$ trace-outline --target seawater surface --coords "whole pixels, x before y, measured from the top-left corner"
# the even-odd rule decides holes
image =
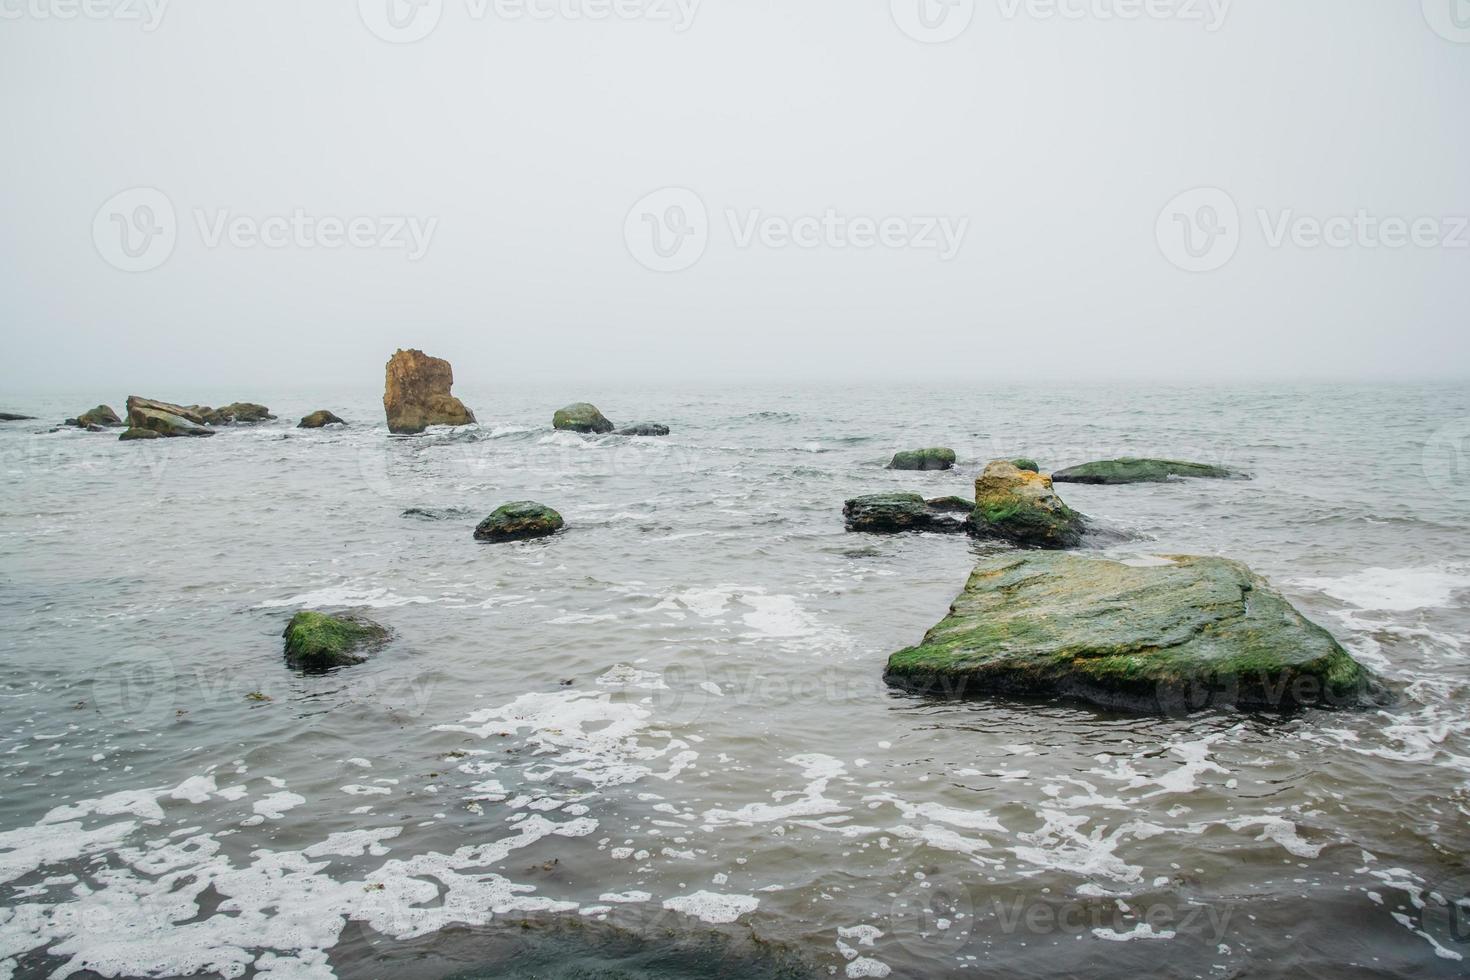
[[[481,424],[407,439],[388,436],[376,392],[154,391],[181,402],[266,401],[283,420],[202,439],[136,443],[24,421],[0,428],[0,976],[309,977],[575,975],[578,968],[736,976],[1462,976],[1468,971],[1466,917],[1446,905],[1470,893],[1470,386],[649,388],[567,391],[459,386]],[[868,537],[843,532],[843,499],[890,488],[965,495],[984,460],[1025,454],[1051,468],[1123,454],[1178,456],[1247,469],[1253,481],[1059,488],[1067,501],[1116,533],[1105,549],[1118,555],[1213,553],[1246,561],[1390,682],[1398,701],[1384,710],[1141,718],[1057,703],[935,702],[886,689],[883,662],[942,617],[984,546],[959,536]],[[394,641],[361,667],[311,677],[283,664],[280,632],[301,608],[361,611],[392,629]],[[566,532],[532,544],[480,545],[470,532],[500,502],[546,502],[567,517]],[[666,440],[553,433],[551,410],[586,397],[619,422],[654,419],[674,428]],[[953,474],[898,474],[882,468],[895,450],[952,445],[963,461]],[[59,420],[99,401],[96,392],[2,406]],[[344,430],[298,431],[293,420],[325,406],[352,423]]]

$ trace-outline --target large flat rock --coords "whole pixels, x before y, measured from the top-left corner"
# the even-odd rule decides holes
[[[962,697],[996,695],[1077,699],[1112,709],[1168,713],[1223,706],[1287,710],[1304,706],[1353,707],[1382,699],[1382,687],[1327,631],[1309,621],[1242,563],[1214,557],[1176,557],[1163,564],[1140,566],[1076,555],[1030,552],[982,560],[945,618],[928,632],[920,645],[892,654],[884,677],[890,684],[916,691]]]

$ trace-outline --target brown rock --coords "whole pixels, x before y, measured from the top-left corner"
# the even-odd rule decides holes
[[[431,425],[465,425],[475,422],[475,415],[450,393],[453,382],[452,367],[448,361],[426,355],[421,351],[399,349],[387,364],[384,405],[390,432],[398,434],[418,434]]]

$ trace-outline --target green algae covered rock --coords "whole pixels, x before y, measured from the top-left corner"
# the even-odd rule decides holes
[[[888,465],[888,469],[907,471],[942,471],[951,469],[955,465],[957,458],[956,453],[950,448],[930,448],[897,453]]]
[[[1177,477],[1225,479],[1245,479],[1246,475],[1217,466],[1182,461],[1125,457],[1119,459],[1087,463],[1052,473],[1054,482],[1106,485],[1165,482]]]
[[[1021,547],[1051,549],[1063,549],[1078,546],[1085,530],[1085,519],[1066,505],[1054,492],[1051,479],[1037,472],[1020,469],[1007,460],[991,462],[976,480],[976,501],[966,528],[972,536],[1002,540]]]
[[[964,530],[964,523],[957,519],[943,516],[944,507],[933,506],[916,493],[891,492],[858,497],[846,501],[843,511],[847,530],[853,532],[880,533],[889,534],[913,531],[931,531],[945,533],[956,533]]]
[[[575,403],[555,411],[553,418],[554,429],[595,434],[603,434],[613,432],[615,427],[596,407],[588,403]]]
[[[302,418],[297,427],[303,429],[318,429],[332,424],[346,425],[345,421],[328,410],[318,410]]]
[[[1011,461],[1014,466],[1023,471],[1040,472],[1040,465],[1035,461],[1028,458],[1018,458]]]
[[[386,642],[390,634],[383,626],[354,617],[337,617],[311,611],[300,611],[292,618],[284,633],[286,659],[294,666],[312,670],[320,670],[363,663],[367,659],[357,651],[376,649]]]
[[[119,441],[128,441],[158,439],[164,437],[158,432],[150,429],[135,427],[129,427],[119,435]]]
[[[479,541],[500,542],[531,539],[549,536],[564,528],[564,519],[555,510],[535,502],[523,501],[509,503],[500,507],[478,525],[473,535]]]
[[[889,684],[915,691],[962,696],[1062,697],[1129,711],[1170,713],[1222,706],[1286,710],[1303,706],[1353,707],[1384,699],[1375,676],[1346,653],[1329,632],[1310,622],[1242,563],[1214,557],[1176,557],[1157,565],[1136,565],[1073,555],[1028,553],[993,557],[977,565],[946,618],[928,632],[920,645],[892,654],[884,676]]]

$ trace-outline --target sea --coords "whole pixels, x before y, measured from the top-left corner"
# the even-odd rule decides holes
[[[1007,384],[456,386],[480,423],[406,438],[388,434],[378,390],[159,390],[134,393],[185,403],[265,402],[280,420],[202,438],[130,442],[56,425],[102,401],[122,412],[125,390],[15,396],[0,408],[38,417],[0,427],[0,977],[1089,977],[1464,977],[1470,962],[1470,384],[1070,385],[1030,377]],[[869,536],[844,530],[843,500],[885,490],[967,495],[986,460],[1027,455],[1048,469],[1123,455],[1181,458],[1243,469],[1252,479],[1057,489],[1103,532],[1090,546],[1099,556],[1220,555],[1245,562],[1385,680],[1393,701],[1365,710],[1136,716],[1070,703],[925,699],[884,686],[883,663],[941,619],[977,560],[1005,548],[956,535]],[[361,666],[307,675],[284,662],[281,631],[301,609],[356,612],[392,630],[392,640]],[[565,516],[564,532],[532,543],[482,544],[471,532],[499,504],[538,500]],[[554,409],[587,399],[617,422],[663,421],[666,439],[553,431]],[[951,473],[903,473],[884,468],[896,450],[952,446],[961,462]],[[300,431],[294,421],[326,407],[347,427]]]

